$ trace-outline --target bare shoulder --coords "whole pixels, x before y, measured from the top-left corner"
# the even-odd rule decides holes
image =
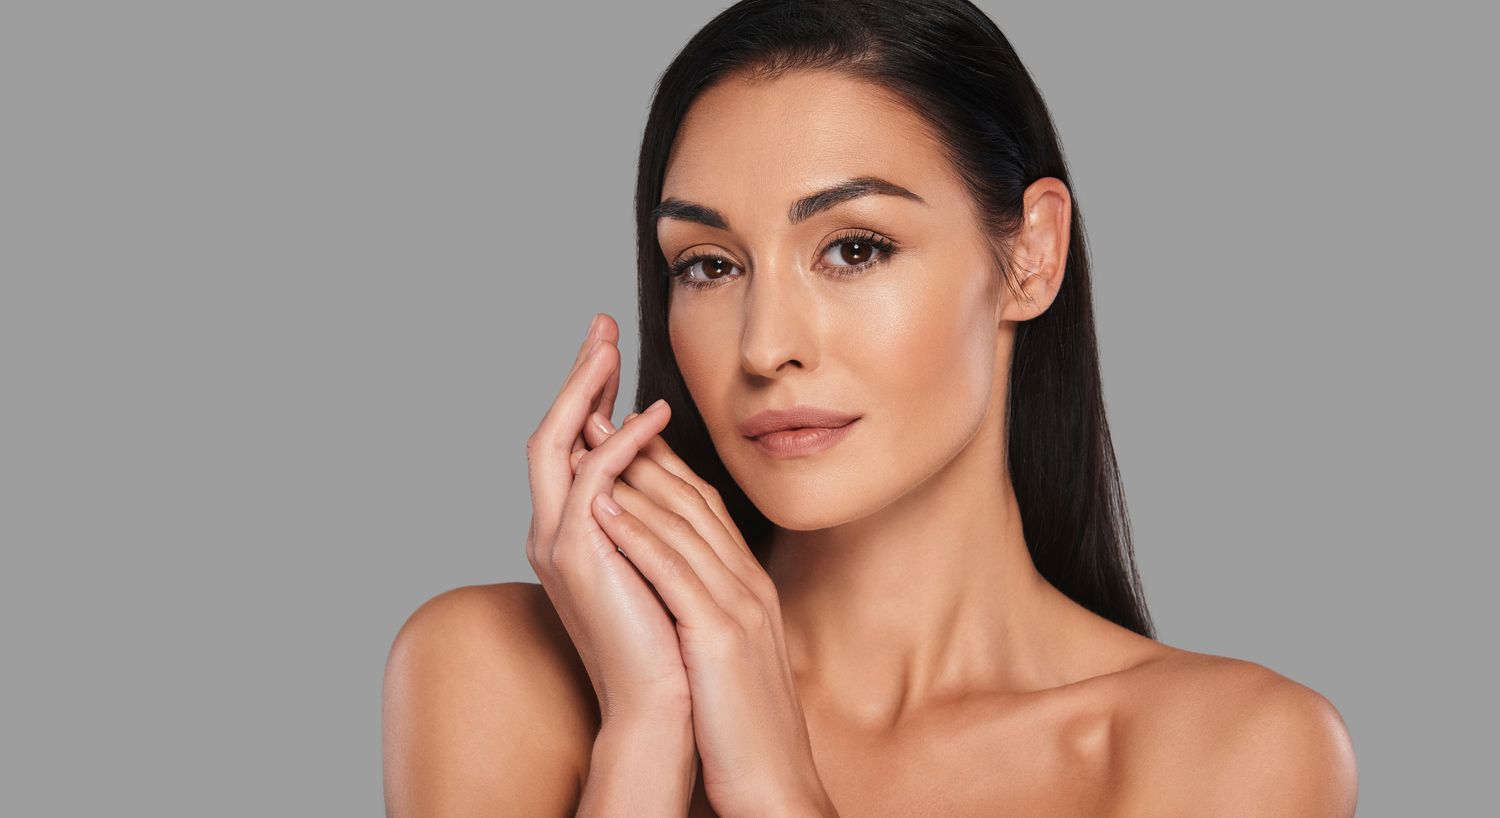
[[[1130,710],[1123,714],[1126,727],[1122,749],[1132,785],[1124,814],[1247,816],[1269,815],[1344,818],[1354,815],[1357,792],[1357,774],[1351,738],[1338,709],[1321,693],[1255,662],[1173,648],[1165,658],[1140,669]]]
[[[385,786],[388,813],[392,816],[489,813],[497,810],[532,815],[571,815],[579,795],[583,764],[597,726],[597,707],[585,670],[543,587],[535,583],[511,582],[455,588],[429,599],[413,612],[395,636],[385,668],[382,715]]]

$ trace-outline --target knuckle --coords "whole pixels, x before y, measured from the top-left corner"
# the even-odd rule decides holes
[[[687,574],[690,569],[686,560],[678,553],[670,549],[664,549],[659,558],[659,568],[664,577],[668,579],[677,579]]]
[[[768,605],[779,605],[779,594],[774,582],[762,571],[757,569],[752,572],[747,583],[751,590],[755,594]]]
[[[528,463],[534,463],[547,452],[550,442],[549,438],[543,430],[539,429],[526,439],[525,452]]]
[[[604,465],[604,459],[599,455],[600,449],[593,449],[588,451],[579,457],[576,468],[578,474],[582,475],[586,473],[591,476],[597,476],[603,469]]]
[[[735,593],[729,604],[735,619],[739,622],[748,630],[758,630],[763,626],[769,624],[769,617],[765,606],[760,599],[747,590]]]
[[[664,525],[668,532],[675,537],[684,538],[696,534],[696,530],[689,518],[674,512],[667,512],[664,519]]]
[[[615,518],[614,522],[624,533],[628,537],[632,539],[641,539],[646,532],[646,529],[639,519],[632,514],[627,513]]]
[[[696,488],[705,501],[712,505],[722,505],[722,498],[718,490],[710,483],[704,482]]]
[[[743,650],[747,643],[746,632],[730,614],[716,618],[709,626],[711,631],[714,635],[714,643],[719,646],[724,656],[732,655],[736,652]]]
[[[678,479],[673,485],[673,499],[685,505],[692,504],[700,504],[704,501],[704,497],[697,488],[688,482]]]

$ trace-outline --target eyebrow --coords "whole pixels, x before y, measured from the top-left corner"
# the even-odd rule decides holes
[[[902,197],[927,205],[923,198],[906,188],[878,177],[867,176],[848,179],[797,200],[787,212],[788,223],[795,225],[843,202],[869,195],[889,195]],[[666,198],[652,210],[651,219],[653,224],[664,218],[695,222],[719,229],[729,230],[728,220],[718,211],[707,206],[673,198]]]

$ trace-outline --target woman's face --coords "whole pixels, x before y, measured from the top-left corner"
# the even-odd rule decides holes
[[[669,267],[701,254],[670,287],[670,341],[686,384],[725,466],[750,499],[774,524],[797,531],[823,528],[864,517],[902,496],[955,457],[985,424],[1001,424],[1009,334],[1000,332],[1004,292],[970,198],[920,118],[877,85],[829,72],[796,72],[761,85],[730,78],[697,99],[677,135],[664,183],[663,199],[711,208],[724,226],[704,224],[687,215],[658,219],[658,241]],[[800,403],[860,416],[834,446],[812,454],[777,458],[743,435],[738,425],[754,414]],[[826,208],[804,207],[791,218],[796,201],[847,180],[876,177],[920,197],[878,192],[844,199]]]

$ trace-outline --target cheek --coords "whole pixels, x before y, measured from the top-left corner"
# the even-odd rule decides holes
[[[684,381],[695,404],[710,425],[717,411],[710,396],[723,393],[723,385],[715,383],[714,379],[729,376],[733,371],[721,358],[725,353],[723,345],[704,342],[715,337],[715,326],[722,326],[710,311],[686,309],[669,311],[668,326],[670,344]]]
[[[860,323],[847,337],[861,339],[858,368],[873,409],[880,408],[897,416],[891,419],[910,429],[970,427],[977,413],[984,413],[994,382],[995,328],[991,326],[992,309],[986,302],[982,274],[939,272],[865,300],[849,319]]]

